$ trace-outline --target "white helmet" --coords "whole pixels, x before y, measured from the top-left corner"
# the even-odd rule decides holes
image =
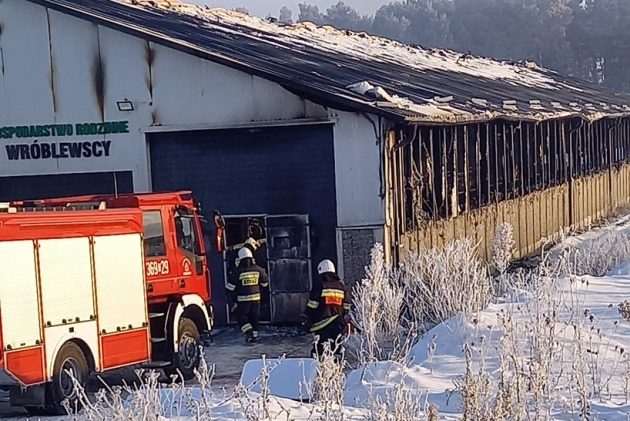
[[[327,259],[320,262],[317,269],[319,275],[326,273],[334,273],[336,272],[334,263],[330,260]]]
[[[250,249],[245,247],[244,247],[240,249],[238,253],[238,257],[241,261],[242,260],[246,258],[253,258],[253,255]]]

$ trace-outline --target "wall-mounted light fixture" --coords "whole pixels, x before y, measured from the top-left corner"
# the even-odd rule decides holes
[[[117,104],[119,111],[124,112],[133,111],[134,109],[133,103],[132,102],[128,100],[123,100],[125,101],[118,101]]]

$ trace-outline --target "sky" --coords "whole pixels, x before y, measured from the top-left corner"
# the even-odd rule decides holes
[[[338,2],[338,0],[183,0],[186,2],[209,5],[215,7],[221,7],[230,9],[241,6],[247,8],[252,14],[264,17],[270,15],[277,16],[281,7],[286,5],[294,10],[293,18],[297,17],[298,3],[308,3],[313,5],[317,5],[320,9],[325,11],[327,7]],[[386,0],[344,0],[344,2],[362,13],[369,14],[373,14],[382,4],[390,2]]]

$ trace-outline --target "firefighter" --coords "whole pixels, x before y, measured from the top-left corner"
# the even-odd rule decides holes
[[[323,354],[325,344],[329,343],[332,350],[337,351],[337,340],[344,333],[347,314],[350,310],[349,298],[344,285],[336,273],[334,263],[329,260],[324,260],[318,264],[318,277],[312,288],[305,313],[306,319],[304,323],[308,324],[310,332],[316,336],[315,344],[312,351],[312,355],[319,356]]]
[[[259,338],[259,326],[261,294],[261,288],[268,288],[269,284],[269,279],[265,270],[254,263],[252,251],[248,248],[244,247],[239,250],[238,256],[239,260],[239,265],[230,281],[226,287],[229,301],[236,306],[235,310],[239,325],[246,338],[246,342],[251,343],[256,343]]]

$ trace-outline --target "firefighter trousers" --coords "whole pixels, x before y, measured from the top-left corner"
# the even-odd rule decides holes
[[[343,334],[345,328],[343,318],[339,317],[328,325],[317,331],[311,332],[320,339],[316,340],[310,354],[320,358],[324,353],[325,344],[328,343],[330,347],[331,351],[335,352],[335,354],[340,354],[339,344],[335,343]]]
[[[260,301],[251,301],[247,302],[239,302],[236,309],[238,323],[243,333],[252,338],[258,338],[259,332],[260,308]]]

